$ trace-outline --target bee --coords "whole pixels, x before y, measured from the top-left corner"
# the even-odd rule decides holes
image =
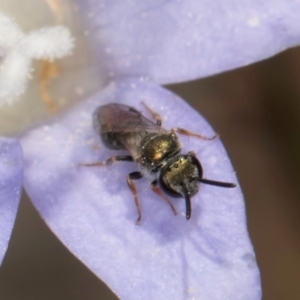
[[[134,108],[123,104],[113,103],[101,106],[96,109],[93,115],[93,127],[100,136],[103,143],[107,148],[115,150],[126,150],[129,155],[120,155],[111,157],[105,161],[85,164],[79,164],[82,166],[108,166],[118,161],[136,162],[139,166],[139,171],[129,173],[126,177],[127,183],[133,195],[138,214],[136,223],[139,224],[142,216],[136,188],[134,181],[142,178],[145,176],[151,179],[150,188],[165,201],[169,204],[174,214],[178,214],[172,203],[166,195],[176,198],[184,198],[186,206],[186,219],[190,220],[192,211],[191,198],[198,192],[200,182],[216,186],[228,188],[233,188],[237,185],[233,183],[221,182],[203,178],[203,170],[201,164],[192,150],[186,154],[181,154],[181,147],[176,133],[197,138],[204,140],[214,140],[218,135],[209,138],[189,131],[185,129],[176,127],[166,131],[162,126],[162,119],[160,115],[154,111],[143,102],[142,103],[146,109],[157,122],[154,122],[148,119]]]

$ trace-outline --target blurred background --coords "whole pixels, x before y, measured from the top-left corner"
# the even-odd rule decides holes
[[[208,78],[182,84],[166,86],[185,99],[207,119],[217,132],[221,133],[221,137],[236,172],[245,197],[249,231],[256,252],[257,260],[261,273],[264,300],[295,300],[300,298],[300,154],[300,48],[295,48],[263,62]],[[72,300],[117,299],[106,286],[66,249],[50,231],[41,219],[24,193],[7,253],[0,270],[0,300]],[[36,89],[36,83],[31,82],[29,94]],[[60,70],[68,67],[68,62],[59,64]],[[10,112],[9,108],[1,114],[7,116]],[[25,29],[31,27],[24,20]]]

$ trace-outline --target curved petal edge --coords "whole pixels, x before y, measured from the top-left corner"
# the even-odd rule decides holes
[[[85,21],[89,38],[95,49],[95,55],[98,60],[102,75],[109,81],[118,76],[143,76],[157,83],[166,84],[186,81],[208,76],[250,64],[272,56],[286,49],[300,44],[300,24],[299,20],[300,2],[296,0],[279,0],[251,1],[222,0],[206,1],[192,0],[178,1],[150,0],[138,1],[134,0],[122,1],[75,0],[80,15]]]

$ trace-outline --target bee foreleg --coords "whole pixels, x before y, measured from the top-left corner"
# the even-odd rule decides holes
[[[129,173],[126,178],[127,182],[127,183],[134,197],[135,204],[138,212],[138,218],[136,222],[137,225],[139,225],[141,220],[141,211],[139,202],[137,194],[137,191],[135,185],[132,180],[137,180],[142,178],[143,176],[144,175],[140,172],[136,172]]]
[[[104,161],[91,163],[83,164],[81,163],[77,166],[88,166],[92,167],[97,166],[102,166],[111,165],[116,161],[127,161],[132,162],[133,160],[133,158],[132,157],[128,155],[123,155],[125,156],[113,156],[108,159]]]
[[[177,216],[177,212],[175,208],[171,202],[163,193],[157,185],[158,185],[158,184],[157,180],[156,180],[151,183],[150,187],[154,193],[155,193],[159,196],[165,201],[169,204],[175,216],[176,214]]]
[[[159,114],[154,111],[143,101],[141,102],[147,110],[156,121],[156,124],[159,126],[163,125],[162,124],[162,119],[160,115],[161,114]]]
[[[195,133],[194,133],[182,128],[180,128],[174,127],[176,128],[172,128],[171,130],[173,133],[177,133],[176,132],[183,135],[195,137],[205,140],[212,140],[220,136],[218,135],[220,134],[216,134],[212,137],[208,137]]]

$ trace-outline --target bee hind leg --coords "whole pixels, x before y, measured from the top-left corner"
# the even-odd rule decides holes
[[[136,222],[136,225],[139,225],[141,220],[141,212],[139,200],[137,195],[137,191],[134,183],[133,180],[137,180],[142,178],[143,176],[144,175],[140,172],[136,171],[136,172],[129,173],[126,178],[127,182],[128,185],[134,197],[135,204],[138,212],[138,218]]]
[[[132,162],[133,160],[132,156],[126,155],[122,156],[113,156],[108,159],[104,161],[97,162],[84,164],[82,163],[78,164],[79,167],[84,166],[94,167],[95,166],[108,166],[112,165],[115,161],[127,161]]]
[[[176,128],[172,128],[171,130],[173,133],[177,133],[176,132],[183,135],[190,136],[205,140],[212,140],[219,137],[220,135],[218,133],[211,137],[208,137],[195,133],[192,132],[182,128],[180,128],[174,127]]]
[[[160,115],[161,114],[159,114],[154,111],[143,101],[141,102],[142,104],[147,110],[156,121],[156,124],[159,126],[163,125],[162,124],[162,119]]]

